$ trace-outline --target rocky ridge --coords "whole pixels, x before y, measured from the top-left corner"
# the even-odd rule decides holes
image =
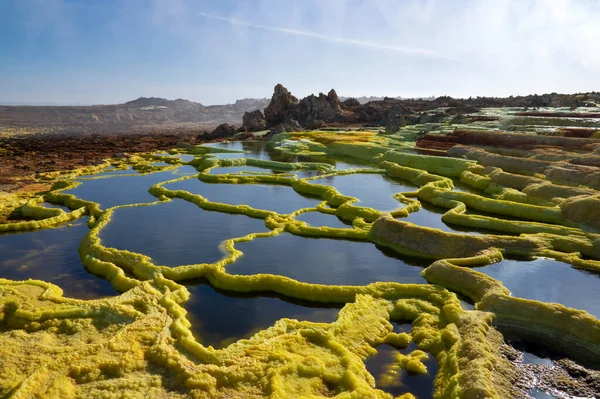
[[[600,101],[600,93],[566,94],[551,93],[542,95],[514,96],[505,98],[483,97],[460,99],[444,96],[433,99],[402,99],[386,97],[381,100],[370,101],[365,103],[350,97],[341,102],[334,88],[327,94],[311,95],[300,100],[281,84],[277,84],[270,102],[264,112],[265,127],[262,123],[262,115],[258,109],[246,117],[243,126],[244,131],[257,131],[265,128],[287,131],[291,129],[316,129],[328,126],[386,126],[386,133],[395,133],[400,127],[410,124],[438,122],[449,116],[453,116],[455,123],[460,123],[466,115],[478,112],[481,108],[492,107],[522,107],[526,109],[530,107],[565,107],[596,106]],[[255,123],[260,120],[260,124]]]

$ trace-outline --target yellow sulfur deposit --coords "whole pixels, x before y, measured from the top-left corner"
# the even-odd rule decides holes
[[[0,225],[0,232],[51,228],[89,214],[89,231],[79,245],[79,255],[88,270],[109,280],[121,295],[103,299],[81,300],[64,297],[60,287],[38,280],[14,281],[0,278],[0,397],[91,398],[393,398],[386,390],[403,373],[410,375],[428,373],[423,361],[431,357],[439,366],[434,382],[434,398],[517,398],[516,369],[499,351],[504,339],[496,327],[504,328],[559,348],[574,359],[589,361],[600,359],[600,322],[588,313],[560,305],[516,298],[498,281],[472,269],[513,256],[548,256],[596,273],[600,271],[600,241],[596,191],[590,187],[562,186],[560,180],[519,174],[520,164],[505,169],[509,157],[454,150],[470,159],[418,155],[391,148],[391,140],[370,132],[343,133],[305,132],[277,134],[268,145],[288,154],[355,157],[370,164],[370,168],[338,170],[325,162],[279,162],[248,158],[218,158],[215,154],[228,151],[200,145],[190,151],[197,174],[178,177],[148,187],[156,202],[107,208],[62,192],[77,185],[73,178],[99,171],[103,168],[43,176],[55,186],[41,197],[0,201],[4,213],[9,207],[32,219]],[[362,286],[312,284],[273,274],[236,275],[227,270],[243,254],[235,244],[282,234],[372,242],[403,254],[432,260],[421,274],[430,284],[407,284],[400,281],[381,281]],[[146,255],[104,246],[100,237],[118,208],[153,205],[175,199],[187,201],[205,210],[239,214],[263,220],[268,230],[230,239],[220,244],[226,254],[216,262],[167,267],[156,263]],[[218,349],[203,344],[202,337],[194,336],[184,306],[191,294],[181,282],[202,278],[221,290],[243,293],[269,292],[300,300],[344,305],[333,323],[318,323],[285,318],[248,338]],[[169,188],[170,184],[191,179],[216,184],[268,184],[289,187],[298,193],[320,199],[319,205],[284,214],[248,206],[213,202],[199,194]],[[416,185],[414,192],[396,193],[397,209],[388,213],[358,205],[356,200],[325,184],[326,179],[299,178],[292,172],[310,170],[326,176],[359,173],[380,174]],[[498,233],[482,235],[450,233],[401,220],[421,208],[422,201],[446,209],[442,220],[467,227],[484,228]],[[365,362],[383,344],[403,349],[412,341],[420,348],[406,354],[398,353],[378,379],[367,371]],[[167,167],[151,166],[158,159],[150,154],[128,158],[116,167],[132,166],[140,173],[171,170],[185,163],[178,158],[168,158]],[[296,218],[307,212],[323,212],[352,223],[346,227],[314,227]],[[209,173],[215,167],[253,166],[287,171],[283,173]],[[412,323],[411,333],[394,334],[391,322]],[[463,310],[456,292],[474,301],[477,310]],[[67,205],[72,212],[40,206],[44,200]],[[480,194],[455,191],[456,180]],[[549,171],[544,160],[535,163],[540,173]],[[399,397],[413,398],[409,391]]]

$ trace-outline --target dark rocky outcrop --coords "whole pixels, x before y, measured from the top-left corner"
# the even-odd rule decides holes
[[[286,132],[299,132],[304,131],[304,130],[297,120],[291,119],[287,120],[283,123],[283,126]]]
[[[237,131],[236,127],[228,123],[224,123],[222,124],[221,124],[214,130],[209,134],[209,138],[211,139],[224,138],[229,138],[233,136],[237,133]]]
[[[246,112],[243,117],[243,127],[248,131],[259,131],[264,130],[267,126],[267,122],[263,114],[260,110],[256,110],[251,112]]]
[[[320,92],[318,96],[311,95],[301,100],[297,107],[295,109],[294,115],[302,126],[308,126],[319,120],[326,122],[344,122],[344,112],[341,107],[337,93],[333,89],[326,95]]]
[[[386,125],[385,134],[391,134],[395,133],[399,131],[401,127],[406,126],[406,121],[404,116],[402,115],[398,115],[400,116],[397,116],[392,119],[390,119]]]
[[[271,127],[281,123],[285,120],[290,111],[299,103],[298,99],[291,94],[283,85],[277,84],[274,89],[274,93],[272,97],[271,101],[264,111],[264,115],[267,122],[267,126]]]
[[[355,107],[357,107],[361,105],[361,104],[358,99],[353,98],[349,98],[347,99],[341,103],[342,108]]]
[[[265,110],[265,116],[268,127],[273,127],[282,123],[294,120],[301,126],[313,128],[315,125],[320,126],[327,123],[338,122],[348,122],[336,92],[332,89],[327,95],[321,93],[317,96],[313,95],[306,97],[300,101],[295,97],[284,87],[279,83],[275,88],[271,102]]]
[[[480,108],[487,107],[520,106],[535,106],[569,104],[573,102],[574,95],[559,95],[554,93],[549,95],[501,98],[480,97],[465,99],[457,99],[447,96],[443,96],[433,99],[401,99],[388,97],[362,104],[356,99],[350,98],[342,102],[333,88],[328,94],[310,95],[299,101],[282,85],[278,84],[275,88],[271,101],[265,110],[266,128],[274,128],[283,123],[284,130],[289,131],[285,125],[286,121],[295,120],[302,128],[315,129],[348,125],[377,126],[386,126],[386,134],[396,133],[402,126],[421,123],[437,123],[448,120],[458,124],[471,119],[490,118],[478,115],[470,115],[478,112]],[[599,95],[592,93],[584,98],[600,99]],[[246,115],[245,123],[251,131],[249,120],[251,115]],[[445,111],[437,110],[440,108],[449,108]]]

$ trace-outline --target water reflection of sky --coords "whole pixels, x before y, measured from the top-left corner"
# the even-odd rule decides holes
[[[281,213],[291,213],[299,209],[307,207],[313,207],[319,204],[323,200],[305,197],[295,192],[290,186],[259,184],[219,184],[205,183],[195,178],[166,185],[166,188],[172,190],[185,190],[195,194],[199,194],[211,201],[235,205],[245,204],[257,209],[269,210]]]
[[[108,178],[82,181],[78,187],[63,192],[68,194],[72,194],[82,199],[99,203],[102,209],[106,209],[112,206],[139,203],[143,203],[156,201],[159,200],[147,191],[151,186],[157,183],[178,178],[171,170],[169,171],[159,172],[142,175],[126,176],[114,178]]]
[[[117,293],[110,282],[88,272],[81,262],[78,252],[80,242],[88,230],[86,217],[74,222],[71,226],[65,225],[61,227],[15,234],[0,234],[0,277],[15,280],[38,279],[56,284],[63,289],[65,296],[70,296],[85,299],[116,295]]]
[[[312,283],[346,285],[363,285],[376,281],[391,281],[407,283],[426,283],[420,274],[422,267],[428,265],[428,261],[420,262],[414,259],[397,257],[384,253],[373,244],[366,242],[355,242],[342,240],[306,238],[285,233],[272,237],[256,239],[250,242],[239,243],[235,246],[245,254],[234,263],[227,266],[228,272],[235,274],[250,274],[267,273],[286,276],[300,281]]]
[[[436,360],[434,356],[429,353],[429,357],[423,362],[427,368],[427,373],[419,375],[410,375],[405,370],[401,370],[396,377],[394,383],[388,386],[380,386],[376,383],[376,388],[381,389],[395,396],[399,396],[409,392],[419,399],[426,399],[433,398],[434,385],[433,384],[438,368]],[[386,366],[395,361],[395,355],[399,352],[407,355],[419,348],[413,341],[405,348],[401,349],[397,349],[389,345],[383,344],[376,347],[377,354],[368,358],[365,363],[367,370],[374,376],[376,380],[385,372]],[[406,332],[410,334],[411,325],[400,325],[393,323],[395,333]]]
[[[511,292],[513,296],[548,302],[557,302],[569,307],[585,310],[596,317],[600,317],[600,295],[598,295],[598,285],[600,281],[598,276],[585,270],[575,269],[571,265],[551,259],[540,258],[532,261],[505,260],[476,270],[484,273],[502,282]]]
[[[194,204],[183,200],[176,199],[171,201],[152,206],[121,208],[114,211],[112,220],[101,232],[100,237],[104,246],[137,252],[151,257],[156,264],[170,266],[215,262],[222,258],[224,254],[218,247],[223,240],[243,236],[253,232],[268,231],[262,219],[255,219],[245,216],[203,210]]]
[[[184,305],[188,313],[188,318],[192,323],[193,333],[204,345],[223,346],[236,340],[250,337],[253,333],[273,325],[278,320],[282,318],[290,318],[305,321],[332,323],[336,319],[339,309],[335,307],[320,307],[323,305],[284,300],[274,296],[256,296],[217,291],[202,281],[196,284],[190,283],[186,285],[191,294],[191,299]]]
[[[312,181],[313,183],[333,186],[341,194],[358,198],[360,201],[354,205],[373,207],[372,208],[383,211],[391,211],[404,205],[392,197],[393,194],[401,192],[411,192],[417,189],[408,182],[404,183],[379,174],[349,174],[351,175],[330,176],[317,179]]]

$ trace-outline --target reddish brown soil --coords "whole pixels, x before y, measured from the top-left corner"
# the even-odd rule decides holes
[[[430,134],[427,134],[417,141],[417,147],[422,148],[449,149],[456,144],[482,146],[487,146],[508,148],[531,149],[545,147],[555,147],[567,150],[582,152],[593,151],[596,147],[600,146],[600,140],[594,139],[574,137],[546,136],[531,134],[491,131],[456,130],[446,136]]]
[[[600,129],[594,128],[583,128],[571,127],[567,127],[565,128],[561,128],[557,129],[558,131],[563,133],[564,137],[571,137],[588,138],[593,134],[599,131],[600,131]]]
[[[460,143],[457,143],[448,141],[430,140],[428,136],[427,138],[420,139],[416,142],[416,146],[420,149],[427,150],[425,149],[434,150],[446,151]]]
[[[71,169],[88,165],[98,164],[104,159],[117,156],[123,153],[142,152],[169,149],[179,145],[194,144],[198,142],[198,132],[189,131],[170,133],[147,133],[120,135],[83,135],[79,136],[39,135],[25,136],[0,139],[0,190],[11,191],[19,190],[34,182],[33,174],[37,173]]]

